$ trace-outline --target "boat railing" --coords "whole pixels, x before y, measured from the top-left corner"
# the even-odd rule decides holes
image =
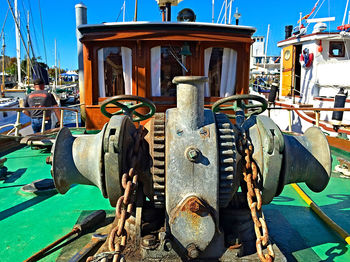
[[[287,110],[289,113],[289,122],[288,126],[290,133],[292,130],[292,118],[293,120],[292,112],[295,111],[307,111],[315,113],[315,124],[318,128],[320,125],[320,114],[322,111],[325,112],[329,111],[334,112],[350,112],[350,108],[321,108],[307,107],[303,108],[287,107],[269,107],[267,108],[268,112],[268,116],[270,117],[270,111],[273,110]]]
[[[39,107],[41,108],[35,107],[19,107],[15,108],[9,107],[3,107],[5,108],[0,108],[0,112],[9,111],[15,111],[17,112],[16,119],[15,123],[11,124],[7,124],[2,126],[0,126],[0,130],[7,127],[13,127],[11,130],[6,133],[6,135],[10,135],[13,131],[15,136],[19,136],[19,130],[21,129],[22,125],[20,121],[21,119],[21,113],[24,111],[28,111],[39,110],[43,111],[43,115],[42,119],[43,119],[41,128],[41,132],[45,132],[45,121],[47,114],[48,111],[56,110],[60,110],[60,128],[64,127],[63,126],[63,123],[64,111],[70,111],[75,112],[75,117],[76,127],[79,127],[79,118],[78,116],[79,110],[75,108],[69,107]]]

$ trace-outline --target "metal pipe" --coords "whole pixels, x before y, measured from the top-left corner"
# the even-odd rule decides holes
[[[78,129],[79,125],[78,114],[78,112],[75,113],[76,117],[76,126]]]
[[[290,110],[288,110],[289,114],[289,131],[292,132],[292,111]]]
[[[166,3],[165,7],[166,17],[166,21],[169,22],[171,21],[171,3],[167,2],[169,3]]]
[[[316,117],[316,126],[319,127],[320,119],[320,111],[315,111]]]
[[[15,128],[15,136],[19,136],[19,128],[21,125],[20,121],[20,117],[21,113],[19,112],[17,112],[16,121],[14,128]]]
[[[196,76],[182,76],[173,78],[173,83],[177,84],[177,103],[178,115],[181,116],[181,122],[183,123],[192,130],[195,130],[203,126],[204,120],[204,83],[208,81],[208,77]]]
[[[60,116],[61,114],[60,121],[60,128],[64,127],[63,126],[63,120],[64,114],[64,110],[60,110]]]
[[[82,104],[85,104],[85,100],[84,79],[84,72],[83,53],[83,46],[81,42],[80,43],[80,39],[83,35],[79,32],[78,28],[80,25],[87,24],[87,8],[84,4],[80,3],[80,4],[75,5],[76,21],[76,27],[77,49],[78,59],[79,81],[79,90],[80,100]],[[84,121],[86,118],[85,106],[81,106],[81,116]]]
[[[46,112],[44,109],[43,114],[42,121],[41,132],[44,132],[45,130],[45,124]]]

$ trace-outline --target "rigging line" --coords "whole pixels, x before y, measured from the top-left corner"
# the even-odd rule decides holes
[[[1,31],[0,36],[0,40],[1,38],[3,33],[7,18],[9,10],[9,8],[8,8],[4,21]]]
[[[347,12],[349,1],[350,0],[347,0],[346,7],[345,7],[343,19],[342,24],[343,26],[345,23],[345,21]]]
[[[24,42],[21,31],[20,32],[20,28],[18,24],[18,21],[17,21],[11,5],[9,0],[7,0],[11,13],[15,22],[15,24],[19,31],[20,37],[21,40],[25,50],[29,58],[29,52]],[[34,72],[34,70],[33,65],[31,60],[29,60],[30,62],[31,67]]]
[[[34,33],[34,36],[36,47],[37,50],[35,50],[39,52],[37,53],[41,53],[39,51],[39,45],[38,43],[36,30],[35,28],[34,17],[32,13],[31,5],[29,0],[28,1],[28,5],[29,7],[30,19],[31,17],[30,22],[31,22]],[[31,43],[33,47],[34,48],[33,44]]]
[[[38,0],[39,10],[40,17],[41,27],[42,32],[43,44],[44,47],[45,61],[47,65],[47,58],[46,47],[45,42],[44,31],[43,26],[42,15],[40,3],[40,0]]]
[[[117,18],[116,21],[117,22],[122,12],[125,7],[124,4],[125,6],[125,2],[124,2],[121,8]]]
[[[32,54],[32,57],[36,58],[35,54],[32,44],[30,35],[29,35],[28,39],[25,40],[29,41],[29,45],[28,48],[30,48],[29,53],[31,50]],[[28,23],[27,17],[28,16],[24,15],[25,25],[25,30],[23,31],[27,31],[27,34],[29,29],[28,27],[27,29]],[[26,10],[25,9],[24,3],[22,0],[22,8],[23,13],[25,13]],[[24,26],[22,22],[21,24],[23,26]],[[30,59],[30,54],[28,56]]]
[[[220,11],[217,21],[218,24],[224,7],[225,1],[223,1],[223,4]]]
[[[322,2],[318,7],[316,11],[312,14],[312,18],[314,18],[317,14],[320,9],[325,1],[325,0],[322,1]],[[308,23],[306,27],[306,30],[308,28],[311,23]]]

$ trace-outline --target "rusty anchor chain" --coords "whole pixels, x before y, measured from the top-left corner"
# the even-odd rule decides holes
[[[271,242],[269,239],[268,229],[267,226],[262,209],[262,198],[260,189],[258,187],[258,169],[255,162],[252,159],[253,147],[248,141],[245,136],[241,141],[241,147],[244,157],[243,173],[244,179],[246,183],[247,189],[247,201],[251,212],[251,216],[254,223],[254,227],[256,236],[256,247],[258,256],[261,261],[266,262],[274,261],[275,256]],[[266,254],[263,253],[263,248],[268,249]]]
[[[105,259],[106,262],[108,258],[113,258],[113,262],[117,262],[122,261],[122,257],[125,261],[123,254],[122,253],[126,246],[128,236],[125,227],[125,222],[130,216],[132,212],[135,199],[136,192],[138,181],[138,175],[136,171],[137,164],[142,156],[140,156],[140,146],[141,142],[146,135],[148,131],[141,125],[134,134],[134,139],[135,143],[132,151],[131,158],[131,167],[128,173],[124,173],[122,177],[122,186],[124,190],[124,194],[121,196],[119,198],[116,205],[116,212],[115,221],[117,225],[109,232],[108,248],[111,252],[106,252],[96,255],[95,258],[89,257],[86,261],[88,262],[95,261],[101,261],[101,259]]]

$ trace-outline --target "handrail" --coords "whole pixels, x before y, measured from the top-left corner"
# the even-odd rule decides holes
[[[307,107],[303,108],[287,107],[268,107],[267,110],[284,110],[301,111],[344,111],[342,112],[350,111],[350,108],[321,108]]]
[[[76,123],[76,127],[79,127],[79,123],[78,116],[79,110],[77,109],[66,107],[19,107],[15,108],[11,107],[3,107],[5,108],[0,108],[0,112],[5,111],[16,111],[17,113],[16,122],[13,124],[9,124],[2,126],[0,126],[0,130],[3,128],[10,126],[14,126],[13,127],[7,134],[8,135],[12,133],[13,132],[15,132],[15,136],[19,136],[19,131],[22,126],[20,122],[20,120],[21,112],[25,110],[28,111],[39,110],[43,111],[43,119],[42,123],[41,132],[44,132],[45,128],[45,125],[46,111],[56,110],[60,110],[61,119],[60,124],[60,128],[64,127],[63,126],[63,122],[64,110],[76,112],[75,113]]]
[[[289,113],[289,131],[292,131],[292,117],[291,112],[293,111],[313,111],[315,114],[315,123],[318,128],[320,125],[320,112],[350,112],[350,108],[319,108],[309,107],[297,108],[292,106],[288,107],[283,106],[281,107],[269,107],[267,108],[269,117],[270,115],[270,110],[287,110]],[[297,112],[295,112],[300,116],[302,116]]]
[[[0,112],[3,111],[20,111],[29,110],[27,111],[36,110],[52,110],[54,109],[65,110],[78,112],[80,110],[68,107],[19,107],[15,108],[9,107],[2,107],[4,108],[0,108]]]

